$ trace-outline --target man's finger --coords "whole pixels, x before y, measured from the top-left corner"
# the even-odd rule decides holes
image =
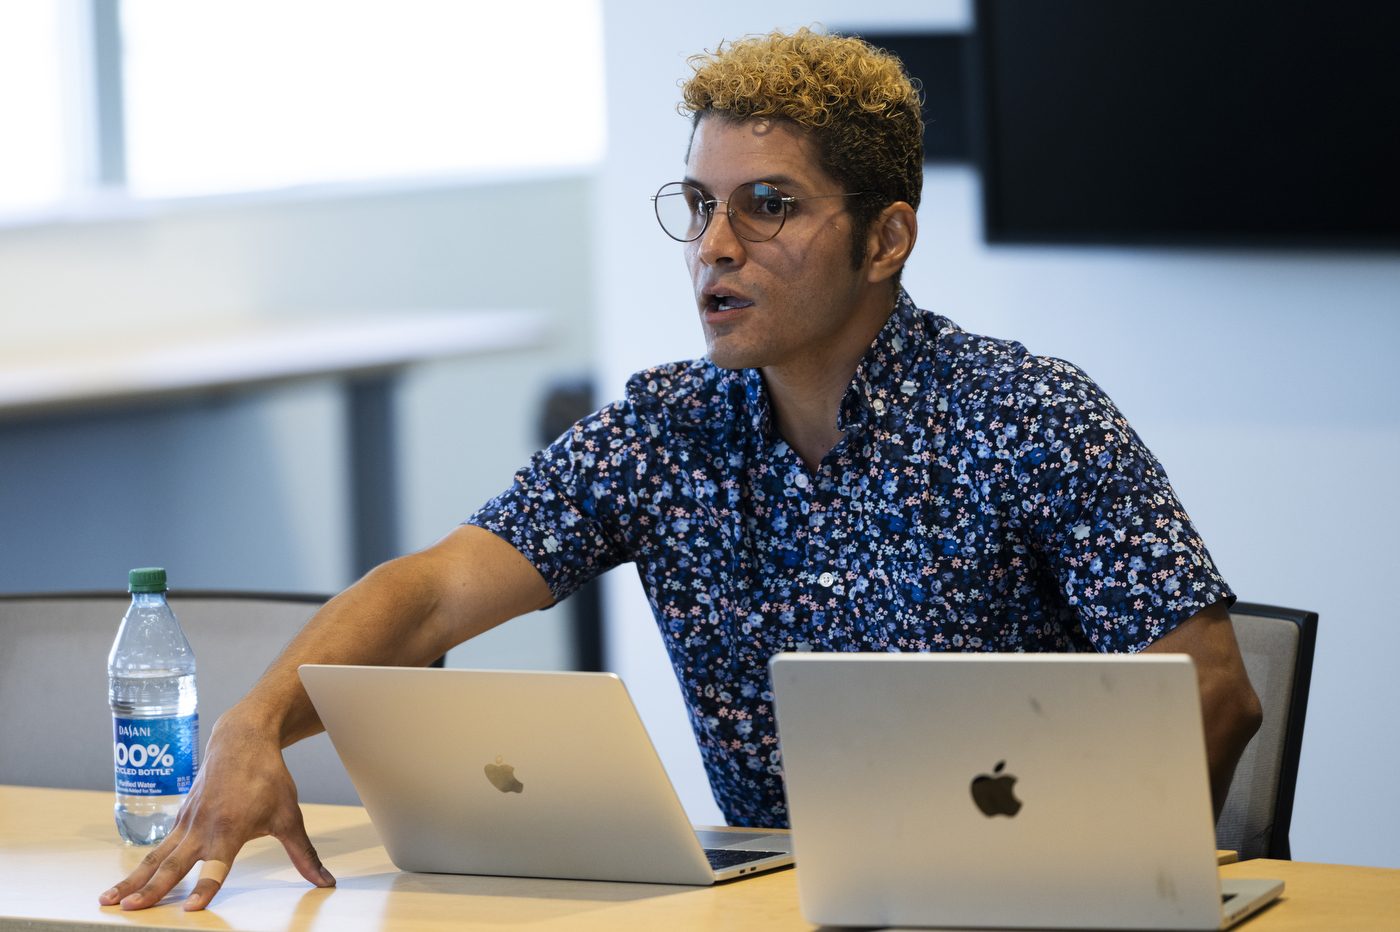
[[[198,880],[193,891],[184,904],[185,911],[193,911],[205,908],[221,887],[230,870],[230,865],[226,862],[215,859],[209,859],[202,862]]]
[[[199,876],[200,880],[210,879],[221,885],[230,870],[230,864],[224,861],[216,859],[209,859],[202,862]]]
[[[136,869],[126,878],[99,896],[100,904],[106,906],[115,905],[135,890],[146,884],[158,869],[164,858],[179,845],[184,833],[180,830],[178,835],[173,832],[144,857]]]
[[[281,831],[273,833],[282,843],[290,859],[301,875],[310,882],[319,887],[327,887],[336,885],[336,879],[323,865],[305,830],[303,818],[299,807],[292,809]]]
[[[197,857],[185,857],[178,846],[173,853],[164,859],[146,884],[139,889],[121,899],[120,905],[123,910],[141,909],[159,902],[189,871]]]

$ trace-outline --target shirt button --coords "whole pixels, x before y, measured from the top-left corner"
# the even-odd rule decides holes
[[[819,584],[825,587],[831,587],[835,581],[835,577],[829,572],[824,572],[818,579]]]
[[[806,488],[809,484],[808,476],[804,473],[798,473],[794,481],[799,488]]]

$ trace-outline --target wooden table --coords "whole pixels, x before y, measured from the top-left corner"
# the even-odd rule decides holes
[[[132,870],[148,850],[122,845],[112,824],[110,793],[0,786],[0,931],[58,932],[153,928],[353,932],[360,930],[574,930],[765,930],[812,930],[798,910],[795,871],[783,870],[707,888],[402,873],[392,866],[362,808],[304,805],[308,833],[340,885],[332,889],[311,888],[293,869],[277,842],[264,838],[247,844],[210,910],[187,914],[180,908],[193,883],[184,881],[161,906],[134,913],[97,905],[97,895]],[[1400,930],[1400,870],[1259,860],[1222,866],[1222,876],[1279,877],[1288,883],[1283,899],[1241,927],[1248,932],[1299,930]]]

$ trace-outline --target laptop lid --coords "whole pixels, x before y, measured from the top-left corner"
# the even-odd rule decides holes
[[[1068,928],[1218,929],[1223,916],[1195,665],[1184,655],[865,654],[779,654],[770,662],[803,914],[818,924]]]
[[[395,866],[410,871],[695,884],[711,884],[716,877],[620,679],[610,674],[451,670],[387,667],[302,665],[298,672]]]

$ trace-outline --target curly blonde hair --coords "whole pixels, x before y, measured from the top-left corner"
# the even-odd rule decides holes
[[[851,260],[855,270],[865,261],[865,241],[871,225],[885,207],[900,200],[918,208],[921,193],[923,152],[920,90],[897,57],[858,38],[827,34],[804,27],[789,35],[777,30],[766,35],[751,35],[687,59],[695,74],[682,83],[681,111],[692,115],[692,134],[702,118],[711,115],[734,121],[768,118],[787,120],[810,131],[817,146],[819,167],[847,191],[869,193],[847,201],[854,221]]]

